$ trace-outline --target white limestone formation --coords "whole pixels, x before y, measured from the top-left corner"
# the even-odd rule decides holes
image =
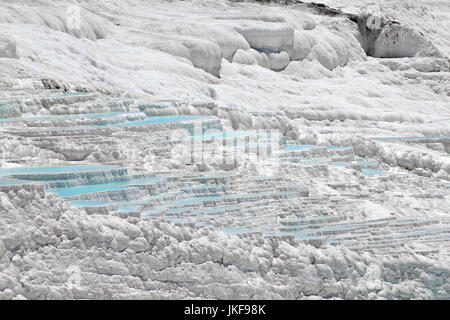
[[[449,34],[450,6],[436,0],[426,1],[427,8],[412,0],[398,1],[380,0],[380,8],[366,10],[371,1],[322,0],[328,6],[220,0],[162,1],[127,0],[97,1],[4,1],[0,2],[0,299],[449,299],[450,264],[450,89]]]

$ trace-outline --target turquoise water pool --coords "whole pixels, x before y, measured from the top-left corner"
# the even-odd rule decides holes
[[[319,146],[313,145],[303,145],[288,144],[285,148],[286,151],[300,150],[313,149],[320,148]]]
[[[77,196],[77,195],[109,191],[125,190],[133,186],[141,185],[145,185],[154,182],[159,181],[164,177],[154,176],[155,177],[139,178],[131,179],[123,181],[99,184],[85,185],[73,187],[65,188],[53,188],[47,189],[48,192],[57,193],[59,196],[64,197]]]

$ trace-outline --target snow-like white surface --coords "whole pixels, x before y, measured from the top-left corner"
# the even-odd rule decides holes
[[[257,51],[253,50],[252,52],[241,50],[243,49],[238,49],[235,53],[232,61],[233,63],[237,63],[251,65],[258,64],[257,58],[259,58],[259,60],[261,60],[260,55]]]
[[[293,43],[293,47],[291,56],[292,60],[302,60],[304,59],[310,54],[312,45],[306,34],[306,32],[300,30],[296,30],[294,34]]]
[[[283,23],[259,21],[247,21],[243,20],[233,24],[236,31],[243,35],[252,48],[261,50],[280,51],[292,51],[292,43],[294,31],[293,27],[291,25]]]
[[[4,1],[0,3],[0,202],[0,298],[232,298],[324,298],[361,299],[448,298],[450,269],[448,232],[450,176],[450,38],[448,34],[450,7],[446,1],[428,0],[378,1],[382,18],[400,22],[383,30],[374,47],[377,58],[365,55],[358,26],[343,16],[327,16],[302,7],[219,0],[164,1]],[[263,206],[256,218],[247,212],[190,216],[184,224],[112,214],[112,208],[74,206],[73,201],[104,200],[105,193],[99,192],[67,200],[45,191],[42,182],[12,187],[14,176],[3,174],[1,170],[33,166],[116,163],[149,173],[181,171],[185,164],[167,160],[155,141],[171,133],[171,125],[156,131],[148,127],[118,126],[126,121],[142,121],[151,115],[212,115],[235,129],[277,128],[285,138],[299,145],[315,145],[319,148],[291,152],[314,165],[291,163],[273,184],[238,183],[226,179],[220,190],[235,187],[229,195],[252,191],[293,189],[300,195]],[[337,239],[337,243],[299,241],[290,237],[265,237],[259,234],[230,235],[195,223],[206,222],[218,227],[267,226],[289,229],[289,219],[300,216],[304,218],[332,217],[331,221],[316,224]],[[364,13],[370,1],[321,1],[351,13]],[[90,179],[117,184],[116,174],[75,175],[63,183],[83,184]],[[125,192],[111,189],[111,200],[144,199],[142,189]],[[354,222],[380,223],[380,230],[353,232]],[[44,118],[50,115],[88,114],[104,114],[96,118]],[[359,164],[345,165],[357,158],[367,159],[369,175],[363,175]],[[3,120],[7,118],[42,116],[40,120]],[[416,229],[406,236],[401,226],[405,223]],[[161,161],[147,168],[148,154]],[[63,89],[84,93],[61,97]],[[344,216],[349,219],[342,232],[342,222],[332,220]],[[293,183],[304,182],[308,196]],[[218,169],[215,163],[196,171]],[[166,186],[175,199],[181,193]],[[421,234],[425,231],[440,233],[438,237]],[[380,166],[376,171],[369,165],[372,160]],[[136,163],[128,162],[127,154],[132,154]],[[139,108],[154,103],[159,108]],[[261,195],[256,196],[258,204],[266,199]],[[240,167],[240,175],[252,170]],[[378,177],[378,169],[390,173]],[[328,161],[323,167],[315,162]],[[400,240],[382,237],[399,236]]]

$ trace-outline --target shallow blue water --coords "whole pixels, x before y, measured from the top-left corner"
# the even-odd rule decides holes
[[[303,145],[288,144],[285,148],[286,151],[297,150],[309,149],[320,148],[319,146],[313,145]]]
[[[85,185],[73,187],[65,188],[52,188],[46,191],[56,193],[62,197],[66,197],[75,196],[83,194],[94,193],[99,192],[110,191],[125,190],[134,185],[144,185],[161,180],[163,177],[154,176],[156,177],[139,178],[131,179],[123,181],[99,184]]]
[[[105,191],[124,190],[128,188],[122,184],[114,183],[107,183],[109,184],[88,185],[84,186],[67,188],[63,188],[47,189],[47,192],[53,193],[57,193],[59,196],[64,197],[74,196],[84,194],[101,192]]]

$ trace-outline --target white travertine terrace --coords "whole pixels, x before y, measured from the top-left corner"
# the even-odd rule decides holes
[[[305,6],[215,0],[199,1],[97,1],[65,1],[2,1],[0,21],[0,299],[179,299],[183,298],[236,299],[448,299],[450,295],[450,155],[449,40],[445,19],[434,20],[433,16],[450,17],[450,7],[438,9],[433,0],[423,1],[427,11],[414,1],[380,1],[384,20],[397,22],[386,25],[373,45],[375,55],[367,55],[359,26],[344,15],[330,16]],[[364,6],[350,1],[323,1],[348,13],[364,14]],[[203,149],[203,162],[181,153],[187,141]],[[68,25],[67,15],[81,10],[81,28]],[[236,155],[235,161],[224,163],[219,154]],[[268,158],[254,145],[274,151]]]

